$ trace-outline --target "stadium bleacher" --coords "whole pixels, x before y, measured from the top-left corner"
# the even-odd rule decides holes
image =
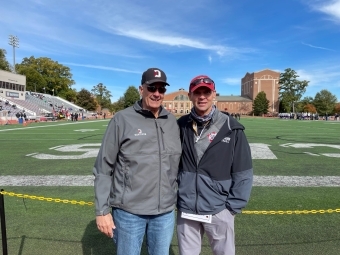
[[[80,107],[66,100],[59,97],[41,93],[29,92],[27,91],[25,95],[25,100],[23,100],[12,98],[8,99],[0,96],[0,111],[8,112],[7,116],[11,119],[16,118],[16,113],[25,113],[25,114],[29,120],[38,120],[42,117],[44,117],[52,115],[57,116],[60,112],[66,115],[69,113],[81,112],[83,113],[87,112]]]

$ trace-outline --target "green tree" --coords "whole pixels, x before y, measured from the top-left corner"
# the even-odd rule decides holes
[[[45,89],[47,85],[47,81],[44,78],[36,69],[31,66],[22,66],[17,65],[16,73],[24,75],[26,76],[26,90],[29,91],[44,93],[45,93],[44,87]]]
[[[111,93],[106,87],[106,86],[101,83],[99,83],[91,89],[91,91],[94,95],[95,96],[98,103],[101,107],[102,108],[110,108],[111,106],[111,100],[110,98],[112,97]]]
[[[334,111],[337,100],[336,96],[327,90],[322,90],[316,94],[314,100],[314,104],[318,113],[321,115],[330,114],[334,113]]]
[[[120,97],[117,101],[113,103],[110,109],[111,111],[115,113],[119,111],[124,109],[124,97]]]
[[[58,62],[46,57],[36,58],[32,56],[29,58],[24,58],[21,64],[16,64],[16,70],[26,70],[24,71],[19,71],[28,76],[30,71],[34,70],[40,74],[44,80],[45,80],[46,84],[44,92],[51,94],[54,92],[55,96],[61,91],[65,92],[71,89],[71,87],[74,83],[74,80],[72,78],[72,74],[70,68],[58,63]],[[29,81],[28,88],[33,88],[35,84],[31,84],[31,81]],[[32,76],[36,76],[35,74]]]
[[[9,63],[6,58],[6,55],[7,53],[5,49],[0,49],[0,70],[11,71],[12,71],[11,65]]]
[[[124,94],[124,108],[126,108],[134,104],[134,103],[140,99],[140,95],[138,90],[137,88],[133,86],[129,86],[125,93]]]
[[[97,104],[91,93],[87,90],[83,88],[78,92],[76,97],[77,101],[76,102],[78,106],[80,106],[85,109],[89,111],[93,111],[97,109]]]
[[[304,80],[300,82],[297,78],[299,77],[295,71],[289,68],[287,68],[284,73],[281,73],[280,76],[279,85],[280,83],[279,90],[279,99],[284,102],[288,102],[292,108],[292,111],[295,112],[295,103],[299,101],[305,92],[308,85],[309,81]]]
[[[279,112],[291,112],[291,107],[289,102],[284,98],[283,97],[280,101],[279,106]]]
[[[268,113],[269,103],[271,102],[266,98],[266,94],[264,91],[260,91],[254,100],[253,107],[253,111],[254,115],[258,115],[257,116]]]
[[[65,99],[70,102],[75,103],[77,100],[77,91],[75,89],[71,89],[65,92],[65,91],[58,92],[60,93],[57,95]]]

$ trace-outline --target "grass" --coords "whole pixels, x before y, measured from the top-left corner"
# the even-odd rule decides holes
[[[85,206],[18,198],[14,196],[5,196],[5,204],[8,250],[10,254],[47,254],[60,254],[67,255],[114,254],[112,240],[98,232],[94,219],[94,206]],[[100,143],[108,121],[89,121],[76,123],[67,123],[34,123],[22,128],[18,125],[0,126],[0,135],[2,162],[0,166],[0,175],[91,175],[95,158],[71,159],[40,159],[29,156],[41,153],[62,156],[80,155],[84,152],[64,152],[51,149],[63,145]],[[277,159],[254,159],[254,170],[256,175],[340,176],[340,157],[327,157],[322,153],[340,153],[338,148],[324,147],[303,148],[283,147],[284,144],[309,143],[336,145],[340,144],[338,136],[340,128],[340,124],[322,121],[285,121],[274,119],[242,118],[241,122],[246,128],[246,133],[250,143],[267,143],[271,151],[276,155]],[[339,254],[340,240],[340,213],[324,213],[326,214],[280,215],[237,215],[235,225],[237,254]],[[312,210],[340,208],[339,187],[254,187],[247,210]],[[81,201],[93,201],[93,187],[35,187],[31,186],[21,187],[5,186],[0,188],[18,193]],[[171,255],[179,255],[176,236],[174,235],[170,251]],[[202,255],[212,254],[206,237],[202,246]],[[83,129],[93,129],[87,132],[75,131]],[[145,245],[141,254],[147,254]],[[319,156],[313,156],[304,152],[312,153]]]

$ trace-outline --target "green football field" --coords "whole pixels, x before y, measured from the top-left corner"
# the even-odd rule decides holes
[[[243,214],[237,215],[235,220],[236,242],[236,254],[340,254],[340,122],[332,121],[307,121],[252,118],[243,118],[239,121],[245,126],[248,139],[252,150],[254,169],[254,185],[250,201]],[[92,120],[94,121],[33,123],[25,127],[18,125],[0,126],[1,157],[0,174],[0,188],[4,190],[8,250],[8,254],[84,254],[114,254],[112,241],[96,229],[93,203],[92,169],[101,141],[109,120]],[[170,250],[170,254],[179,255],[175,234]],[[212,254],[208,242],[204,239],[201,254]],[[145,245],[141,254],[147,254]]]

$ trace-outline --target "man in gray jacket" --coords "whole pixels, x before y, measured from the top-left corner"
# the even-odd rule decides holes
[[[176,201],[176,180],[181,150],[178,125],[174,116],[164,109],[161,105],[168,85],[165,73],[157,68],[150,68],[143,73],[139,89],[142,99],[131,106],[115,114],[108,126],[98,155],[93,170],[95,178],[94,184],[95,192],[96,220],[97,226],[100,231],[113,239],[116,245],[118,255],[135,255],[140,254],[142,242],[145,233],[149,255],[169,254],[169,249],[173,234],[174,226],[174,212]]]

